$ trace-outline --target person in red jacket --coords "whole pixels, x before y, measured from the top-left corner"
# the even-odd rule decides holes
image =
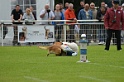
[[[110,46],[111,36],[112,38],[112,33],[115,33],[115,36],[117,40],[117,50],[120,50],[118,51],[122,50],[121,45],[121,30],[124,30],[124,19],[122,10],[119,8],[119,0],[114,0],[112,1],[113,7],[109,9],[108,9],[105,15],[104,19],[104,23],[105,27],[107,30],[107,38],[106,42],[105,49],[106,50],[108,51]],[[122,24],[122,29],[121,26],[121,22]]]

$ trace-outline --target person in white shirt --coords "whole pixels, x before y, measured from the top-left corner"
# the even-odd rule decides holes
[[[40,18],[43,20],[53,20],[55,16],[52,10],[50,10],[50,8],[48,4],[46,4],[45,7],[45,9],[41,10],[40,14]],[[42,24],[51,24],[51,22],[42,22]]]
[[[76,43],[72,42],[73,43],[66,42],[62,42],[62,43],[61,47],[64,52],[66,52],[66,55],[69,56],[77,56],[78,54],[78,45]]]
[[[24,13],[23,18],[25,20],[35,20],[33,14],[32,14],[30,9],[28,7],[26,10],[26,13]]]

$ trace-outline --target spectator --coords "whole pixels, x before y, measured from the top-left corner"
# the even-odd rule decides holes
[[[45,6],[45,9],[41,10],[40,14],[40,18],[42,18],[42,20],[53,20],[55,16],[54,15],[53,11],[49,9],[51,8],[49,6],[47,3]],[[42,24],[52,24],[49,22],[42,22]]]
[[[21,10],[19,5],[16,5],[14,10],[12,10],[11,15],[12,21],[14,25],[14,32],[13,45],[14,47],[17,43],[17,45],[21,45],[18,41],[18,29],[17,25],[20,24],[22,24],[21,20],[22,20],[23,13],[22,10]],[[17,21],[19,22],[14,22]]]
[[[37,19],[35,12],[33,10],[35,9],[31,6],[30,5],[30,10],[32,13],[35,19],[36,21]]]
[[[32,20],[31,21],[34,20],[35,20],[33,15],[30,9],[28,7],[26,10],[26,13],[24,13],[23,18],[25,20],[30,20],[28,21]]]
[[[106,6],[105,2],[101,2],[101,7],[106,7],[105,4]]]
[[[70,38],[69,42],[75,42],[74,33],[74,31],[75,25],[71,24],[72,23],[78,22],[77,21],[74,11],[73,6],[73,5],[74,4],[70,3],[67,10],[65,12],[65,19],[68,20],[72,20],[72,22],[70,24],[68,21],[67,23],[72,25],[69,25],[70,33]]]
[[[69,3],[67,1],[65,4],[65,8],[63,9],[67,10],[68,9]]]
[[[100,11],[102,10],[100,9],[101,7],[105,7],[107,11],[108,7],[107,4],[105,2],[101,2],[101,4],[100,8],[97,10]]]
[[[105,49],[106,50],[108,51],[110,46],[111,36],[112,38],[112,33],[115,33],[115,36],[117,40],[117,49],[119,52],[122,48],[121,47],[121,30],[120,26],[121,28],[120,23],[122,23],[122,30],[124,30],[124,21],[123,12],[119,7],[119,0],[113,0],[112,5],[113,3],[113,7],[107,10],[107,11],[104,18],[104,23],[105,27],[107,30],[107,38],[106,42]]]
[[[89,4],[85,4],[85,6],[83,10],[82,8],[78,14],[78,19],[81,20],[91,20],[93,17],[92,11],[89,9]]]
[[[50,10],[50,8],[49,4],[46,4],[43,10],[41,10],[40,14],[40,18],[43,20],[53,20],[55,16],[52,10]],[[49,30],[45,28],[46,32],[45,37],[45,39],[48,39],[48,32]],[[52,22],[42,22],[43,25],[47,25],[52,24]],[[48,42],[43,42],[42,44],[47,45],[51,44]]]
[[[78,15],[78,19],[81,20],[91,20],[93,17],[92,11],[89,9],[89,4],[85,4],[84,9],[81,9]],[[81,25],[80,27],[79,36],[82,36],[80,35],[84,33],[87,35],[88,42],[92,41],[91,40],[91,29],[90,25]],[[82,37],[80,37],[80,38],[81,38]]]
[[[62,24],[63,22],[60,22],[58,21],[58,22],[53,22],[55,26],[55,36],[56,36],[56,40],[57,42],[60,42],[60,39],[61,39],[61,34],[62,34],[63,26],[62,25],[57,25],[57,24]],[[55,17],[54,20],[64,20],[64,14],[61,12],[61,10],[60,10],[60,5],[59,4],[56,5],[56,7],[55,7],[55,11],[54,11]],[[58,32],[57,31],[58,31]],[[58,34],[57,34],[58,33]]]
[[[60,11],[64,14],[65,13],[65,9],[63,8],[63,4],[61,3],[59,3],[60,7]]]
[[[90,5],[90,10],[92,11],[93,15],[93,19],[96,19],[97,11],[95,8],[95,4],[92,2]],[[93,29],[91,34],[93,35],[91,35],[92,39],[91,42],[94,42],[96,39],[96,29],[97,29],[95,24],[91,26],[93,27]]]
[[[105,29],[104,31],[103,26],[100,26],[98,29],[97,34],[98,32],[99,43],[97,44],[102,45],[105,43]],[[106,8],[102,6],[98,12],[97,13],[97,17],[96,17],[99,21],[100,22],[104,20],[104,16],[106,12]]]
[[[76,16],[78,19],[78,14],[81,9],[84,9],[84,5],[85,5],[84,1],[80,1],[80,6],[77,10],[76,12]]]
[[[91,10],[93,14],[93,18],[91,19],[96,19],[97,11],[95,8],[95,4],[92,2],[90,5],[90,10]]]

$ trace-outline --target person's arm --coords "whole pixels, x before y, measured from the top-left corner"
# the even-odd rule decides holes
[[[106,29],[110,28],[108,27],[109,19],[109,12],[108,9],[104,17],[104,25]]]
[[[37,19],[36,14],[33,12],[32,13],[34,17],[36,21]]]
[[[20,18],[17,20],[20,22],[22,20],[23,14],[22,10],[20,10]]]
[[[103,20],[101,18],[101,14],[99,10],[97,13],[96,19],[100,21]]]
[[[79,11],[78,16],[78,20],[82,20],[81,11]]]
[[[122,10],[121,22],[122,20],[122,30],[124,30],[124,14]]]
[[[50,19],[51,20],[53,20],[55,17],[54,13],[53,12],[53,11],[50,12],[52,16]]]
[[[35,20],[34,15],[31,13],[32,20]]]
[[[43,9],[40,13],[40,18],[43,18],[47,12],[44,10]]]
[[[26,16],[25,12],[22,18],[24,21],[26,18],[25,14]]]
[[[93,12],[91,11],[90,10],[91,14],[91,19],[93,19]]]
[[[12,22],[16,21],[14,19],[14,9],[11,13],[11,18]]]

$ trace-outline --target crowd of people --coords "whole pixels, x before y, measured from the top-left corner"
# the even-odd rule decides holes
[[[79,9],[75,11],[73,7],[73,4],[71,3],[66,2],[64,6],[62,3],[60,3],[55,5],[55,7],[54,11],[50,9],[49,3],[48,5],[47,3],[42,11],[41,9],[40,16],[41,20],[73,20],[70,22],[59,22],[61,21],[55,22],[43,22],[41,23],[45,25],[52,24],[55,26],[55,35],[56,41],[60,41],[62,32],[63,32],[63,26],[61,25],[56,25],[58,24],[62,24],[64,23],[69,24],[66,29],[67,29],[67,33],[66,37],[68,42],[76,42],[74,34],[75,34],[74,30],[76,26],[79,31],[79,36],[84,33],[87,35],[88,42],[92,41],[91,40],[91,27],[88,25],[75,25],[72,23],[77,23],[77,20],[89,20],[98,19],[99,21],[100,22],[104,20],[108,20],[108,18],[105,19],[106,13],[107,12],[112,8],[116,11],[116,10],[121,12],[122,10],[124,15],[124,2],[120,7],[119,4],[119,0],[112,0],[112,4],[114,6],[110,8],[109,8],[105,2],[101,2],[101,6],[98,8],[96,8],[95,3],[91,2],[90,4],[86,3],[83,1],[80,2],[80,7]],[[16,45],[20,45],[17,40],[18,36],[17,35],[17,26],[16,24],[22,24],[21,20],[37,20],[36,16],[33,12],[33,8],[31,7],[26,9],[26,12],[23,14],[22,10],[21,10],[19,5],[16,5],[15,9],[13,10],[11,15],[12,17],[13,24],[15,24],[14,28],[14,34],[13,45],[18,44]],[[102,36],[99,37],[99,41],[100,45],[102,42],[102,45],[105,41]],[[105,45],[109,45],[109,42],[111,38],[111,36],[107,37],[107,44]],[[116,17],[114,21],[110,23],[115,23],[116,21]],[[99,32],[102,33],[101,29],[99,29]],[[120,45],[120,43],[118,44],[119,41],[117,40],[117,44]],[[18,22],[13,22],[16,20],[18,20]],[[117,8],[114,8],[117,5],[118,5]],[[121,49],[120,46],[118,50]],[[120,21],[120,22],[124,22],[124,21]],[[107,25],[106,21],[105,24],[106,25]],[[110,28],[111,26],[114,24],[111,24]],[[108,46],[106,49],[108,50]],[[118,28],[120,27],[115,26]],[[124,18],[124,16],[121,17]],[[109,23],[110,21],[110,20],[108,21]],[[86,29],[85,31],[83,30]],[[118,29],[113,29],[116,30]],[[115,34],[116,36],[116,31]],[[108,32],[107,34],[109,35]],[[109,27],[108,25],[107,27]],[[115,37],[117,38],[117,36]],[[119,35],[118,37],[120,37]],[[69,40],[68,38],[69,36]],[[106,26],[105,27],[106,29]]]

